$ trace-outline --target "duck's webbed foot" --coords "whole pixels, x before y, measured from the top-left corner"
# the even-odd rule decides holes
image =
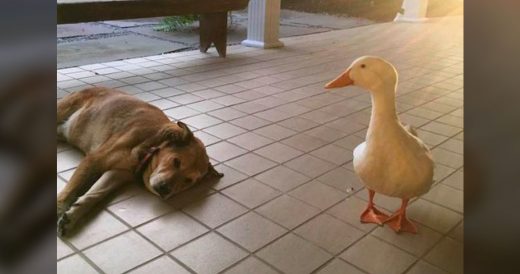
[[[383,225],[384,221],[388,219],[388,215],[387,215],[376,208],[372,205],[372,206],[369,205],[361,215],[360,220],[364,223],[374,223],[379,225]]]
[[[417,233],[417,228],[415,224],[409,220],[406,216],[406,208],[408,203],[408,199],[403,199],[402,205],[400,209],[390,217],[384,221],[384,223],[389,225],[396,233],[403,232],[407,232],[415,234]]]
[[[369,202],[367,207],[362,213],[360,218],[361,222],[366,223],[374,223],[379,225],[383,225],[384,221],[388,219],[388,215],[387,215],[376,208],[375,207],[373,202],[373,198],[375,194],[376,193],[372,190],[368,190],[369,194]]]

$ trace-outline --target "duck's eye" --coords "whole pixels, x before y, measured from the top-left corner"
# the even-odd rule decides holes
[[[361,68],[365,68],[367,66],[365,64],[361,64]]]

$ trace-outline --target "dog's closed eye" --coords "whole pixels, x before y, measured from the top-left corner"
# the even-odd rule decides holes
[[[178,158],[174,158],[174,167],[176,168],[180,168],[181,164],[181,162]]]

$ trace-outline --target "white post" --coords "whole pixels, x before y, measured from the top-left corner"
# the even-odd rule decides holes
[[[264,48],[269,48],[282,47],[283,43],[279,39],[280,10],[281,0],[249,0],[248,13],[247,40],[242,41],[242,45],[251,47]]]
[[[404,0],[402,5],[402,9],[404,9],[404,14],[398,13],[394,21],[409,22],[423,22],[427,20],[426,13],[427,12],[428,0]]]

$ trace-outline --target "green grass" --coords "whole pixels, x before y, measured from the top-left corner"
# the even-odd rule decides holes
[[[171,16],[163,18],[158,26],[154,27],[154,30],[159,31],[167,32],[171,32],[181,30],[188,26],[199,19],[197,15],[187,15],[185,16]]]

